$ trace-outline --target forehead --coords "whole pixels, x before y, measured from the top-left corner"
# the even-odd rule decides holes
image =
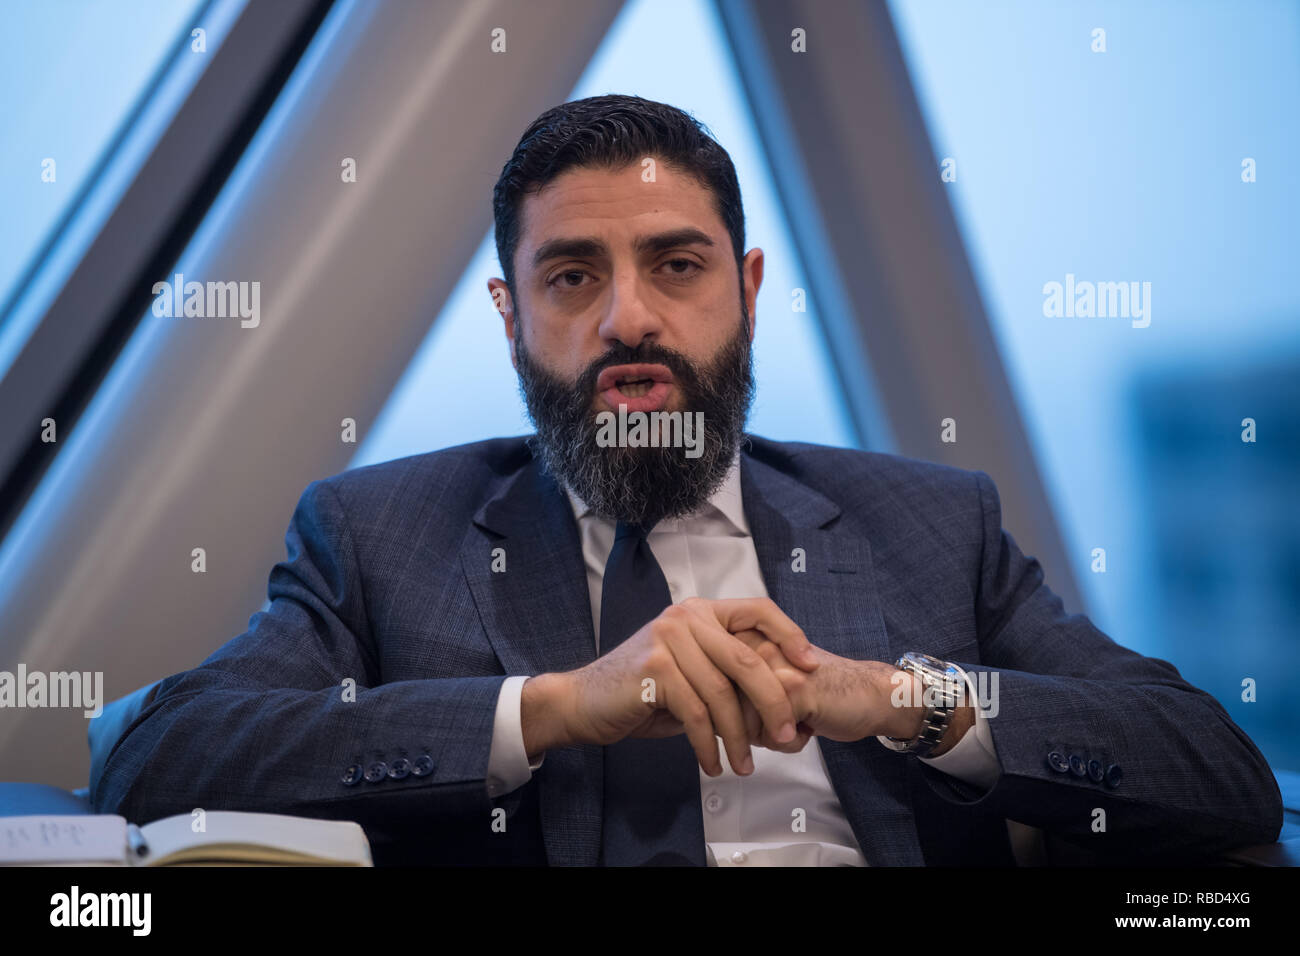
[[[694,226],[709,234],[718,245],[726,247],[725,227],[715,208],[713,194],[691,175],[656,161],[653,181],[646,181],[646,167],[639,161],[617,169],[577,167],[565,171],[536,193],[527,193],[521,205],[521,234],[516,252],[518,262],[527,269],[536,248],[550,239],[576,237],[601,237],[615,250],[621,244],[630,245],[637,235],[685,226]]]

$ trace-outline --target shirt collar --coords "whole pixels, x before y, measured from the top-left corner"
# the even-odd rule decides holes
[[[737,450],[723,482],[705,504],[693,514],[674,520],[689,521],[693,518],[716,513],[721,515],[732,526],[744,534],[749,535],[749,527],[744,512],[740,476],[740,454]],[[589,516],[600,520],[583,500],[564,485],[576,520]],[[666,519],[663,524],[668,525],[672,519]]]

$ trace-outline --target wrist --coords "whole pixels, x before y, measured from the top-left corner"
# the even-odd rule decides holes
[[[915,674],[876,660],[873,664],[878,698],[886,702],[879,709],[880,725],[872,730],[873,735],[890,737],[902,740],[909,740],[920,734],[926,710],[923,683]]]
[[[877,734],[901,740],[911,740],[921,732],[927,710],[924,684],[915,673],[882,663],[879,677],[884,683],[883,692],[889,700],[889,706],[885,707],[884,729],[879,730]],[[953,711],[943,736],[927,756],[936,758],[951,750],[975,723],[975,709],[970,703],[963,703]]]
[[[547,750],[570,744],[564,707],[568,698],[565,675],[561,673],[548,673],[528,678],[522,687],[520,705],[520,714],[525,751],[531,763]]]

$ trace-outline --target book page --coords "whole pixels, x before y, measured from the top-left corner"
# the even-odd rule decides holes
[[[141,828],[150,851],[139,863],[148,866],[195,862],[240,862],[276,864],[354,865],[373,866],[369,845],[362,828],[355,822],[311,819],[286,815],[212,810],[203,815],[204,832],[194,832],[195,818],[185,813],[150,823]]]
[[[0,864],[38,864],[101,863],[124,865],[127,852],[127,821],[118,815],[35,815],[0,817]]]

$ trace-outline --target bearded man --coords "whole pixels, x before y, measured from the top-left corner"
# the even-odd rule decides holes
[[[1184,682],[1172,665],[1122,648],[1080,615],[1069,615],[1002,526],[998,494],[988,475],[888,455],[763,439],[743,431],[754,390],[751,355],[764,253],[745,249],[741,197],[729,155],[685,112],[637,97],[608,95],[561,104],[526,129],[494,188],[496,243],[504,277],[488,282],[536,435],[494,439],[345,472],[307,486],[287,531],[288,557],[270,572],[270,607],[199,667],[158,684],[92,784],[94,808],[144,822],[199,806],[354,819],[366,829],[377,862],[586,865],[999,865],[1042,860],[1043,836],[1106,860],[1203,860],[1231,846],[1274,841],[1282,825],[1281,795],[1264,758],[1212,697]],[[611,415],[636,426],[610,431]]]

